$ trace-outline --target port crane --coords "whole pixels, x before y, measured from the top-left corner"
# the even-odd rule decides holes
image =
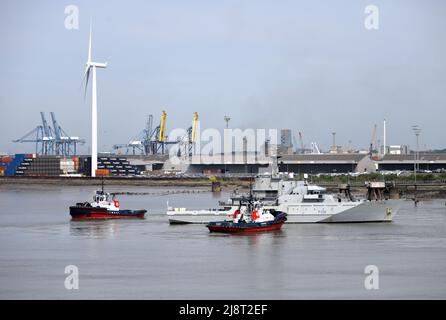
[[[77,152],[77,145],[86,143],[86,142],[78,137],[69,136],[57,122],[54,112],[51,112],[51,115],[53,127],[50,126],[46,120],[44,112],[40,112],[42,124],[38,125],[32,130],[20,138],[12,141],[16,143],[35,143],[36,147],[36,153],[46,155],[60,155],[64,156],[75,155]]]
[[[45,116],[43,112],[40,112],[42,122],[42,126],[43,133],[42,140],[41,145],[42,143],[42,149],[41,153],[46,155],[48,154],[52,154],[54,150],[54,139],[51,127],[49,126],[48,125]],[[37,150],[36,153],[38,153]]]
[[[138,150],[140,154],[145,155],[166,154],[169,145],[177,144],[186,145],[187,147],[184,152],[185,153],[191,154],[193,145],[195,144],[197,126],[198,124],[198,113],[194,113],[193,123],[191,127],[187,130],[186,135],[176,141],[168,141],[168,137],[166,134],[167,111],[162,111],[159,125],[153,128],[153,115],[149,115],[146,125],[146,128],[136,136],[131,139],[127,144],[114,144],[113,149],[117,150],[122,149],[126,149],[128,154],[130,149],[135,156]],[[178,153],[181,153],[180,147]]]
[[[38,126],[20,138],[15,140],[13,140],[13,142],[30,143],[35,143],[36,145],[36,150],[35,148],[37,154],[48,154],[48,139],[49,138],[44,135],[43,127],[42,125],[38,125]]]
[[[311,142],[311,154],[322,154],[316,142]]]
[[[179,146],[177,154],[177,156],[181,156],[182,148],[183,150],[183,156],[187,156],[191,157],[193,153],[195,153],[194,147],[196,143],[197,135],[199,120],[199,116],[197,112],[194,112],[193,115],[192,124],[186,131],[185,135],[181,138],[178,140]]]
[[[124,148],[128,150],[126,152],[127,154],[131,148],[134,156],[136,154],[136,150],[140,150],[140,154],[146,155],[163,153],[164,155],[165,147],[164,147],[166,138],[165,133],[167,113],[164,111],[162,111],[160,122],[160,124],[153,129],[153,115],[149,114],[145,129],[141,131],[138,135],[130,139],[130,141],[126,144],[115,144],[112,149],[118,150]]]
[[[77,145],[80,141],[79,137],[71,136],[68,135],[57,122],[54,112],[50,112],[51,117],[53,125],[54,134],[55,134],[54,144],[53,148],[56,155],[65,155],[76,154],[77,150]]]

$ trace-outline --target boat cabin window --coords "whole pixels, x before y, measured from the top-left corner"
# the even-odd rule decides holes
[[[308,192],[306,193],[311,194],[315,194],[319,195],[320,194],[324,194],[324,191],[320,190],[308,190]]]
[[[96,194],[95,194],[93,198],[95,202],[110,201],[110,194],[104,194],[98,193]]]

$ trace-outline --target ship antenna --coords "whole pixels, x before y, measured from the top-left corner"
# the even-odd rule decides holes
[[[251,172],[249,180],[249,197],[250,203],[253,199],[252,187],[253,181],[253,174],[252,169],[251,167],[250,172]]]
[[[249,196],[251,200],[252,197],[252,183],[250,178],[249,185]]]

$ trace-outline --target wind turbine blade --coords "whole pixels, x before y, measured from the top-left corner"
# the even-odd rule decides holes
[[[87,68],[86,68],[83,80],[83,83],[85,80],[84,95],[84,100],[86,97],[87,91],[89,79],[90,73],[90,68],[88,65]]]
[[[90,74],[90,69],[89,67],[86,71],[85,89],[84,90],[84,100],[86,97],[88,85]]]
[[[87,71],[88,67],[88,65],[85,70],[84,75],[82,77],[81,82],[79,86],[79,90],[81,90],[86,79],[86,75],[88,70]]]
[[[90,27],[89,42],[88,54],[88,58],[87,62],[91,62],[92,61],[91,58],[91,54],[92,38],[92,27],[90,22]]]

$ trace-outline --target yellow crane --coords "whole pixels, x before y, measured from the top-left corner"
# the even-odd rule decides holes
[[[165,142],[165,134],[166,126],[165,128],[166,123],[167,113],[164,111],[162,111],[160,123],[159,135],[158,140],[160,142]]]
[[[196,134],[199,120],[199,116],[197,112],[194,112],[193,116],[192,127],[190,143],[195,144],[196,140]]]

